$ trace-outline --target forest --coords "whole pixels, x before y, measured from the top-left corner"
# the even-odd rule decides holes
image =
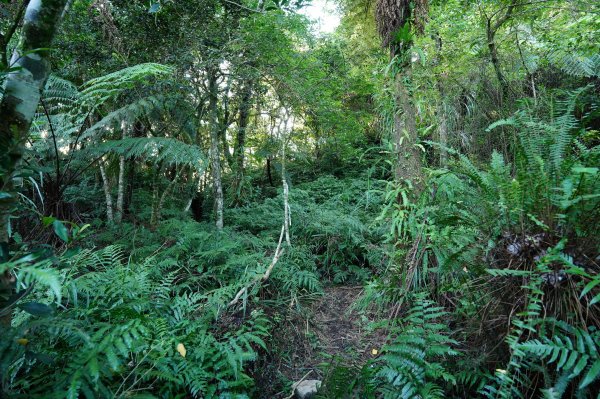
[[[590,0],[0,0],[0,398],[271,399],[600,398],[600,3]]]

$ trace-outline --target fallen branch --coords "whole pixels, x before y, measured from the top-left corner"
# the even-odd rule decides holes
[[[252,286],[265,281],[268,279],[274,267],[280,258],[284,251],[285,250],[281,246],[283,239],[285,228],[285,224],[284,224],[281,231],[277,247],[273,258],[269,266],[263,275],[255,279],[251,282],[239,290],[228,306],[232,306],[236,304],[239,300],[248,290]]]
[[[291,399],[294,397],[295,391],[299,384],[305,380],[313,371],[314,370],[309,370],[299,381],[295,382],[292,386],[292,393],[288,396],[283,399]]]

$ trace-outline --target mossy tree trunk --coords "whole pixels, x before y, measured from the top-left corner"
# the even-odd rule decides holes
[[[428,10],[428,0],[378,0],[376,7],[376,22],[383,46],[390,50],[390,62],[395,63],[394,90],[397,111],[394,116],[394,126],[393,141],[395,156],[394,176],[398,184],[409,186],[410,197],[417,198],[424,186],[424,178],[421,161],[421,152],[418,142],[419,138],[416,123],[416,110],[413,103],[411,87],[412,68],[411,51],[413,40],[413,34],[423,34]]]
[[[209,100],[210,124],[210,156],[211,170],[213,181],[214,205],[216,214],[215,223],[218,230],[223,230],[223,209],[224,203],[221,173],[221,168],[219,142],[219,133],[220,127],[218,115],[218,94],[217,71],[217,67],[209,67],[208,72]]]
[[[242,89],[242,93],[240,102],[238,118],[238,126],[234,151],[235,167],[235,177],[233,185],[235,192],[235,204],[239,205],[241,198],[244,175],[245,148],[247,129],[249,124],[250,116],[252,93],[252,81],[250,80],[245,83]]]
[[[22,157],[24,145],[44,87],[49,74],[49,48],[68,0],[30,0],[25,13],[20,46],[13,54],[10,64],[15,69],[6,76],[4,87],[4,95],[0,104],[0,175],[0,262],[8,260],[9,224],[10,214],[16,203],[16,196],[13,190],[13,179]],[[13,279],[9,270],[0,275],[0,309],[6,305],[13,290]],[[10,313],[1,320],[5,324],[11,324]]]
[[[422,190],[424,182],[421,159],[421,152],[420,148],[417,144],[419,139],[416,123],[416,110],[412,101],[412,95],[410,89],[410,81],[412,73],[411,66],[409,65],[404,67],[402,71],[395,76],[395,93],[396,103],[398,110],[395,114],[394,121],[394,143],[396,158],[394,173],[395,178],[398,183],[412,187],[412,192],[414,197],[418,196]]]

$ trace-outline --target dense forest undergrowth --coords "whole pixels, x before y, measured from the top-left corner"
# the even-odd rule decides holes
[[[341,0],[335,2],[340,22],[327,34],[305,17],[308,4],[299,0],[150,0],[4,0],[0,10],[0,398],[440,398],[600,398],[600,7],[589,1]],[[314,387],[306,397],[299,387]]]

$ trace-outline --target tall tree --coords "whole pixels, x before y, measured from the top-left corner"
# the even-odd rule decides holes
[[[238,115],[236,141],[234,149],[235,167],[235,178],[233,183],[235,203],[239,204],[241,195],[244,176],[245,144],[246,142],[247,128],[250,120],[250,116],[252,95],[252,87],[253,81],[250,78],[243,83],[241,90],[241,96]]]
[[[217,73],[218,67],[210,65],[207,70],[208,74],[209,108],[210,118],[210,163],[213,180],[214,202],[216,217],[216,226],[220,231],[223,227],[223,210],[224,202],[221,175],[221,168],[219,144],[219,135],[220,127],[218,115],[218,78]]]
[[[0,148],[3,148],[0,159],[0,261],[6,261],[8,257],[9,225],[10,213],[15,203],[15,196],[13,192],[13,178],[22,157],[23,148],[40,99],[42,90],[49,75],[48,51],[60,20],[67,4],[67,0],[30,0],[25,13],[21,44],[12,57],[10,64],[14,69],[6,78],[4,86],[4,94],[0,103]],[[12,291],[12,278],[8,270],[0,278],[0,305],[4,304],[6,295]],[[2,320],[10,324],[10,317]]]
[[[391,61],[394,67],[390,69],[394,74],[394,88],[396,104],[400,112],[394,113],[394,134],[393,138],[396,156],[396,163],[394,173],[396,180],[400,183],[406,182],[413,186],[413,194],[418,195],[423,186],[423,174],[421,162],[421,152],[417,145],[418,139],[418,133],[416,125],[416,110],[414,106],[411,92],[412,62],[411,48],[414,34],[423,34],[427,14],[428,4],[427,0],[379,0],[376,6],[376,19],[379,33],[383,42],[383,46],[389,48]]]

